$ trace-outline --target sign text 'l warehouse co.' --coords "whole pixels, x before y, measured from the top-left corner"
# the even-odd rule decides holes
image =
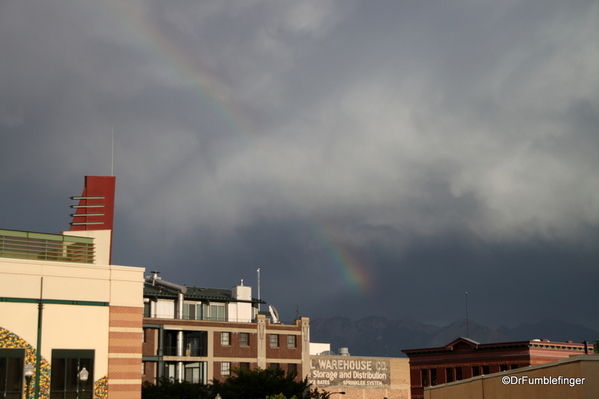
[[[310,382],[320,387],[327,386],[358,386],[362,387],[387,386],[390,384],[390,359],[378,358],[341,357],[320,356],[311,358]]]

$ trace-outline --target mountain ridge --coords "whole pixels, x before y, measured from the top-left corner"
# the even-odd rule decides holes
[[[535,323],[523,323],[514,328],[502,326],[495,330],[472,321],[463,319],[457,320],[446,326],[442,327],[421,323],[410,318],[390,319],[380,316],[369,316],[356,320],[345,317],[337,316],[330,318],[318,318],[311,320],[311,342],[331,343],[331,350],[335,352],[342,347],[349,347],[350,354],[356,356],[391,357],[405,357],[401,350],[443,346],[461,336],[470,338],[481,343],[520,341],[536,339],[547,339],[558,342],[564,342],[570,340],[574,342],[593,342],[599,338],[599,332],[581,325],[572,324],[553,318],[544,319]]]

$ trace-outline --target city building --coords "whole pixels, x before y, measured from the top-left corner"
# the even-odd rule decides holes
[[[424,388],[424,399],[493,399],[516,398],[538,399],[555,398],[582,399],[594,399],[599,397],[599,355],[577,355],[555,361],[488,375],[482,375],[459,381]]]
[[[443,347],[403,350],[409,358],[410,368],[411,394],[413,399],[423,398],[425,387],[434,386],[488,374],[508,371],[555,361],[575,355],[593,353],[593,347],[588,345],[569,342],[552,342],[545,339],[528,341],[482,344],[468,338],[460,337]]]
[[[410,370],[407,358],[372,357],[358,356],[351,356],[346,348],[339,348],[339,355],[326,348],[325,344],[312,344],[312,353],[319,351],[320,354],[311,356],[311,365],[309,380],[313,387],[335,394],[344,394],[343,399],[361,399],[365,398],[382,399],[410,399]],[[339,397],[331,395],[332,399]]]
[[[133,399],[141,397],[141,366],[144,268],[112,265],[111,256],[112,226],[114,207],[115,177],[87,176],[82,196],[72,197],[76,201],[71,229],[60,234],[50,234],[0,229],[0,397],[5,398],[122,398]]]
[[[277,368],[296,373],[301,380],[309,373],[310,362],[309,345],[309,318],[301,317],[292,324],[282,324],[275,309],[270,305],[269,317],[258,310],[262,301],[252,297],[252,288],[241,283],[231,289],[222,289],[182,286],[161,279],[156,271],[146,278],[144,290],[143,349],[143,382],[156,383],[162,377],[194,383],[209,383],[213,380],[225,380],[234,369]]]

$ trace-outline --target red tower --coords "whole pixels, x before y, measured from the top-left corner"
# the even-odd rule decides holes
[[[77,205],[70,206],[76,210],[72,215],[73,219],[71,223],[70,231],[109,230],[113,230],[115,193],[115,188],[116,178],[113,176],[85,176],[85,185],[81,196],[71,197],[71,199],[79,201]],[[110,245],[110,253],[112,253],[112,234],[111,232]]]

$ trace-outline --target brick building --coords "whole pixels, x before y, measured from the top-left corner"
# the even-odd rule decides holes
[[[325,390],[333,394],[343,392],[343,396],[331,396],[332,398],[359,399],[369,398],[374,399],[410,399],[410,377],[408,359],[402,358],[367,357],[362,356],[336,355],[329,351],[325,351],[326,355],[311,355],[311,369],[309,380],[313,387]]]
[[[559,360],[570,356],[593,352],[593,348],[586,345],[569,342],[562,343],[543,340],[482,344],[467,338],[460,337],[443,347],[405,350],[402,351],[409,357],[410,365],[411,394],[413,399],[419,399],[424,397],[424,387],[453,382],[482,375],[486,375]]]
[[[162,280],[156,274],[146,278],[144,296],[143,381],[155,384],[157,378],[164,377],[195,383],[208,383],[215,379],[221,380],[229,376],[234,368],[262,368],[277,367],[289,372],[296,372],[299,378],[305,377],[309,371],[309,319],[305,317],[295,320],[295,324],[283,324],[278,321],[275,311],[272,319],[258,312],[260,301],[252,297],[250,288],[242,283],[231,290],[182,286]]]

